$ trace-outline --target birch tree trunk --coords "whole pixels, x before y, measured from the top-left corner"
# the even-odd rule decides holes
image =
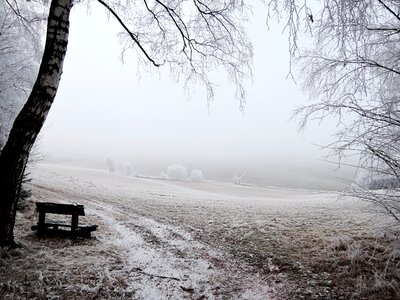
[[[43,125],[55,97],[59,84],[62,72],[64,58],[67,50],[70,11],[73,4],[73,0],[52,0],[48,18],[46,42],[42,60],[37,79],[30,95],[25,105],[15,120],[7,141],[0,155],[0,246],[14,246],[14,237],[13,232],[18,198],[21,187],[21,181],[31,149]]]

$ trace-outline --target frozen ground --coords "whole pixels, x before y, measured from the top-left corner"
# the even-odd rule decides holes
[[[358,237],[378,238],[370,230],[377,221],[372,215],[362,210],[362,205],[355,201],[338,201],[337,196],[331,192],[238,186],[233,184],[207,181],[199,182],[178,182],[130,177],[106,173],[98,170],[40,163],[32,173],[33,179],[29,186],[34,195],[32,201],[76,202],[85,205],[87,215],[82,222],[100,225],[93,239],[74,241],[51,238],[39,238],[30,232],[30,226],[37,221],[32,202],[17,219],[16,236],[26,247],[4,254],[0,261],[3,298],[78,298],[101,299],[105,298],[136,299],[219,299],[346,298],[354,295],[354,286],[338,286],[342,279],[343,267],[335,265],[341,255],[347,256],[350,265],[352,257],[364,246],[356,241]],[[342,242],[345,246],[343,252],[335,252]],[[328,260],[326,256],[334,256],[335,260]]]

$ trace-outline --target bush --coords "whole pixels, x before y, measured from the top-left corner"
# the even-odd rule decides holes
[[[374,190],[387,189],[391,190],[400,188],[400,183],[399,179],[393,176],[371,176],[364,175],[364,176],[357,180],[357,184],[358,184],[362,187],[370,190]]]
[[[171,180],[178,180],[183,181],[188,179],[188,173],[186,167],[182,165],[172,165],[168,167],[166,173],[162,172],[161,175],[163,178]]]
[[[114,173],[116,168],[116,164],[114,159],[112,158],[107,158],[106,163],[108,167],[110,173]]]
[[[203,174],[201,170],[197,169],[193,169],[190,174],[190,180],[195,181],[202,181],[203,179]]]
[[[26,187],[22,186],[21,189],[18,200],[17,206],[17,210],[23,210],[27,205],[27,199],[31,197],[32,195],[32,194],[31,190],[27,189]]]

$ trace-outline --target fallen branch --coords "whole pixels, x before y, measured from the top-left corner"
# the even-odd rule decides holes
[[[136,271],[141,273],[150,277],[155,277],[165,279],[173,280],[177,281],[181,281],[181,279],[174,277],[167,276],[154,274],[148,273],[144,271],[140,268],[134,268],[130,271]]]

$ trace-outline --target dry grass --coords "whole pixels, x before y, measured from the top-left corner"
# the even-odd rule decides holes
[[[170,250],[166,240],[157,239],[149,228],[142,227],[126,217],[120,222],[128,222],[144,240],[143,251],[136,256],[131,252],[127,251],[125,243],[115,243],[121,233],[112,226],[105,220],[97,216],[87,217],[87,222],[98,224],[101,230],[95,232],[94,237],[90,239],[70,239],[54,237],[40,237],[30,231],[30,226],[37,221],[37,216],[33,209],[35,205],[32,201],[23,212],[19,213],[15,233],[20,243],[20,247],[12,250],[0,249],[0,299],[209,299],[210,294],[214,299],[231,299],[238,295],[246,295],[245,299],[263,299],[269,288],[264,282],[258,283],[256,277],[248,276],[251,272],[217,253],[216,255],[206,247],[199,245],[187,250],[199,248],[199,253],[179,250],[182,245],[176,244],[175,252]],[[141,267],[141,255],[148,256],[159,269]],[[184,269],[183,276],[170,274],[162,266],[166,263],[172,263],[175,272]],[[163,231],[163,226],[156,224],[151,229]],[[164,260],[159,260],[158,250],[164,256]]]
[[[234,236],[225,239],[224,242],[234,256],[252,266],[254,271],[264,275],[272,283],[284,283],[277,297],[283,299],[400,299],[400,258],[399,254],[400,244],[398,235],[390,234],[378,237],[373,232],[355,233],[348,233],[345,228],[340,232],[336,232],[337,236],[325,237],[317,234],[294,231],[285,231],[284,235],[276,232],[268,235],[253,233],[248,235],[241,233],[241,238]],[[211,243],[215,243],[211,235],[206,238]]]
[[[153,230],[161,230],[129,220],[130,216],[143,216],[160,224],[167,224],[191,233],[192,243],[200,242],[220,253],[230,253],[229,258],[243,266],[241,275],[236,267],[231,269],[231,277],[224,278],[221,284],[207,283],[216,299],[234,299],[239,290],[237,283],[250,272],[267,285],[279,287],[275,295],[280,299],[400,299],[400,242],[398,232],[375,231],[382,222],[373,215],[361,210],[362,206],[354,202],[338,202],[333,195],[297,191],[275,190],[235,187],[236,191],[222,189],[220,185],[204,184],[205,194],[201,184],[180,183],[183,188],[163,182],[147,181],[118,177],[117,186],[110,187],[109,174],[103,174],[104,184],[91,173],[80,170],[79,179],[73,170],[64,178],[59,169],[58,174],[47,172],[33,191],[43,195],[43,199],[59,197],[83,200],[93,212],[103,213],[106,218],[107,208],[119,211],[120,221],[134,232],[138,232],[146,244],[163,251],[167,246],[167,239],[174,239],[172,233],[163,239]],[[148,274],[139,274],[126,266],[124,248],[106,242],[118,233],[99,215],[87,222],[100,225],[94,239],[73,241],[55,238],[42,239],[30,232],[30,226],[37,221],[32,202],[18,217],[15,234],[24,246],[10,251],[0,251],[0,299],[127,299],[132,298],[147,299],[131,286],[132,281],[146,282]],[[212,270],[229,267],[230,261],[203,253]],[[184,287],[187,291],[177,287],[188,298],[195,298],[190,287]],[[190,259],[190,253],[184,250],[173,255],[182,256],[182,261]],[[51,181],[55,175],[60,176],[59,183]],[[160,279],[155,284],[164,284],[166,280]],[[210,186],[216,190],[210,192]]]
[[[110,273],[106,266],[112,265],[115,270],[122,269],[122,262],[118,254],[118,249],[108,247],[95,238],[89,239],[78,239],[74,240],[56,237],[48,238],[42,238],[30,231],[30,226],[38,220],[34,210],[34,204],[26,205],[24,211],[18,214],[17,224],[15,232],[21,247],[10,250],[1,249],[0,254],[0,299],[7,299],[125,299],[130,298],[133,292],[128,290],[124,277],[114,271]]]
[[[195,232],[198,238],[216,247],[228,249],[235,258],[253,267],[253,271],[263,276],[272,284],[282,284],[277,297],[283,299],[400,299],[400,237],[398,231],[376,230],[383,219],[376,219],[374,215],[361,211],[356,207],[345,207],[338,203],[337,207],[320,211],[319,207],[308,207],[306,211],[301,205],[267,212],[248,212],[244,209],[231,220],[229,211],[224,218],[220,211],[208,212],[207,220],[212,220],[210,224],[194,225],[195,228],[203,228]]]
[[[212,221],[212,214],[207,220],[208,225],[199,230],[196,225],[186,222],[198,239],[224,251],[229,251],[234,258],[251,267],[252,272],[257,273],[274,286],[282,286],[275,294],[279,299],[400,299],[400,245],[398,237],[394,234],[376,234],[366,226],[364,231],[358,227],[354,229],[342,228],[338,225],[329,230],[312,222],[324,222],[321,216],[305,225],[296,223],[301,219],[292,218],[288,224],[281,224],[276,218],[263,225],[241,219],[241,224],[225,222],[221,222],[221,212],[217,212],[218,220]],[[30,232],[29,227],[37,221],[32,202],[18,217],[16,232],[22,242],[21,247],[10,251],[0,250],[0,299],[124,299],[135,298],[135,291],[131,290],[127,281],[131,276],[124,271],[124,263],[121,257],[120,249],[104,244],[103,240],[114,233],[103,224],[101,232],[95,233],[98,238],[73,240],[57,238],[41,238]],[[225,263],[218,260],[213,266]],[[280,218],[280,222],[286,222],[287,219]],[[95,223],[102,222],[96,218]]]

